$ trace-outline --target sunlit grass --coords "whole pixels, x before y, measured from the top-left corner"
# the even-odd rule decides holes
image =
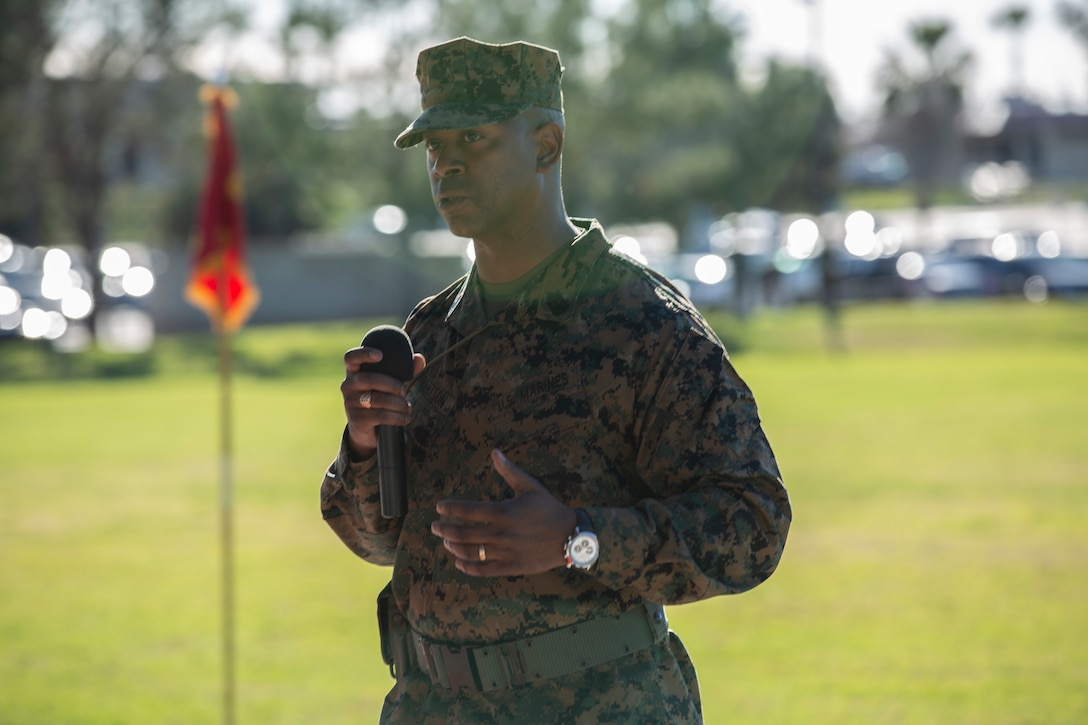
[[[739,344],[734,362],[754,389],[790,490],[796,517],[784,561],[772,580],[752,592],[668,610],[700,671],[707,722],[992,724],[1088,722],[1087,556],[1088,462],[1084,420],[1088,405],[1088,309],[1082,305],[970,304],[857,307],[843,314],[847,353],[828,352],[818,309],[768,313],[743,321],[714,317]],[[219,723],[220,719],[218,445],[214,351],[203,336],[163,339],[142,376],[106,380],[38,379],[0,386],[0,724]],[[379,659],[373,601],[388,572],[356,560],[320,522],[316,488],[340,436],[340,355],[370,324],[246,329],[236,341],[241,363],[233,395],[239,723],[372,723],[391,681]],[[0,366],[13,359],[0,347]]]
[[[764,417],[788,481],[797,516],[782,568],[765,587],[744,595],[672,610],[671,618],[680,630],[700,633],[688,639],[704,678],[728,684],[729,695],[707,702],[708,722],[725,722],[743,710],[742,722],[970,723],[1079,722],[1088,714],[1087,666],[1080,654],[1088,643],[1088,621],[1078,609],[1088,596],[1088,579],[1082,574],[1088,543],[1082,519],[1088,511],[1088,459],[1083,446],[1088,398],[1084,349],[1063,345],[1007,351],[983,346],[947,352],[921,350],[861,353],[805,364],[802,372],[796,358],[752,353],[739,362],[760,395]],[[706,621],[735,624],[707,629]]]

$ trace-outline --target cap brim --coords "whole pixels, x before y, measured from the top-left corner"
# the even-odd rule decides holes
[[[521,105],[489,104],[445,104],[433,106],[424,110],[407,128],[398,135],[394,143],[397,148],[406,149],[421,143],[424,132],[435,130],[450,130],[476,127],[510,119],[529,109],[533,105],[528,103]]]

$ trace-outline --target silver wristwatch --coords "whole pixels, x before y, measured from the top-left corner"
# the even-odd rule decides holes
[[[599,542],[587,513],[582,509],[576,509],[576,527],[566,542],[564,550],[567,568],[588,569],[595,564],[599,556]]]

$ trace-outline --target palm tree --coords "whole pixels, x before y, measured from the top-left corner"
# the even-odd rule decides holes
[[[1061,23],[1074,37],[1084,51],[1088,54],[1088,0],[1082,0],[1078,3],[1074,0],[1060,0],[1057,4],[1057,13]]]
[[[1025,29],[1031,17],[1028,7],[1023,5],[1012,5],[994,15],[992,22],[996,28],[1008,30],[1013,39],[1010,48],[1010,62],[1012,86],[1010,95],[1019,96],[1023,94],[1023,41]]]
[[[883,108],[884,118],[903,151],[910,165],[914,185],[916,205],[923,210],[931,206],[936,183],[955,174],[962,137],[961,119],[964,102],[964,87],[972,59],[970,52],[959,50],[948,40],[953,27],[948,21],[918,21],[908,28],[914,47],[922,54],[923,66],[920,70],[911,69],[897,53],[889,51],[877,77],[884,95]]]

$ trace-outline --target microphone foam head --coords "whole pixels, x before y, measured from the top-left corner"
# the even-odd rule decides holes
[[[411,341],[406,332],[401,328],[391,325],[380,325],[368,331],[360,343],[364,346],[372,347],[382,350],[384,356],[380,362],[367,365],[368,369],[390,376],[402,381],[408,381],[412,379],[414,366],[413,361],[413,349]]]

